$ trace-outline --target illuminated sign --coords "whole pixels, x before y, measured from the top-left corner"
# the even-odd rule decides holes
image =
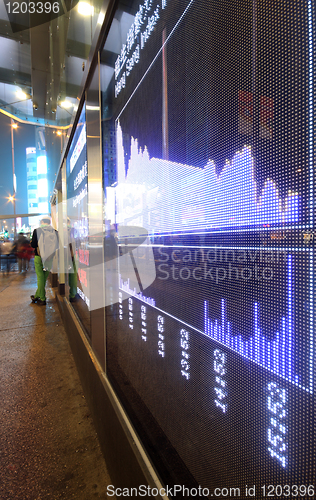
[[[74,209],[87,195],[88,194],[88,190],[87,183],[86,183],[82,190],[81,190],[79,194],[74,197],[73,197],[72,201]]]
[[[90,308],[90,284],[89,267],[90,259],[88,208],[87,204],[88,198],[88,170],[86,144],[85,105],[81,112],[67,159],[67,194],[68,198],[67,209],[67,214],[69,221],[67,240],[71,244],[75,259],[75,276],[69,278],[70,293],[70,297],[76,295],[83,300],[78,300],[79,307]],[[86,328],[89,329],[89,325],[85,323]],[[73,307],[77,307],[75,303]]]
[[[70,158],[70,173],[72,172],[74,167],[77,162],[80,155],[86,143],[86,125],[84,124],[81,131],[77,142],[73,152]]]
[[[74,191],[76,190],[87,176],[87,161],[85,161],[85,162],[81,169],[78,173],[74,181]]]

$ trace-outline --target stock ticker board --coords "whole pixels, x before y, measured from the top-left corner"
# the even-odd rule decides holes
[[[266,495],[263,484],[312,485],[315,479],[314,400],[314,256],[312,240],[304,241],[303,234],[314,231],[313,189],[314,133],[314,8],[312,2],[226,1],[136,2],[135,17],[127,33],[127,41],[115,64],[114,103],[116,150],[115,222],[120,226],[142,227],[148,236],[146,243],[132,250],[134,277],[119,258],[119,303],[108,308],[107,370],[149,451],[155,449],[155,463],[165,481],[177,482],[177,459],[183,466],[188,480],[206,487],[258,485],[257,497]],[[142,285],[150,266],[154,266],[156,279],[144,289]],[[165,438],[163,450],[157,443],[157,428]],[[311,495],[312,490],[297,490],[297,496]]]

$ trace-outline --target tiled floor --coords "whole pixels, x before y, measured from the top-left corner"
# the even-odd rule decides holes
[[[36,289],[36,276],[34,271],[19,273],[15,270],[6,275],[0,273],[0,479],[0,500],[17,500],[72,499],[81,500],[106,499],[106,486],[111,483],[99,445],[91,417],[83,394],[75,365],[57,307],[53,291],[47,285],[47,306],[31,305],[30,296]]]

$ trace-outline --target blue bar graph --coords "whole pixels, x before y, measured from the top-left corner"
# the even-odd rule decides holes
[[[287,263],[287,309],[286,316],[282,318],[280,326],[280,331],[275,332],[274,340],[269,340],[263,336],[260,326],[260,307],[256,301],[253,305],[253,336],[248,339],[244,339],[241,335],[234,335],[232,332],[232,325],[227,319],[226,302],[225,298],[221,300],[221,321],[210,319],[208,313],[208,302],[204,301],[205,334],[214,340],[219,342],[245,358],[286,379],[296,384],[299,382],[298,376],[294,374],[293,351],[293,294],[292,255],[288,255]]]

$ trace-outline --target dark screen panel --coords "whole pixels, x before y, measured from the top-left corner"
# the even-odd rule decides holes
[[[290,485],[290,493],[296,494],[295,486],[314,484],[314,447],[312,418],[314,401],[313,244],[307,237],[313,229],[313,7],[311,2],[221,1],[157,2],[153,0],[117,10],[114,23],[125,43],[117,52],[111,78],[105,70],[102,86],[104,152],[115,135],[115,150],[110,161],[103,151],[106,221],[117,229],[119,301],[107,309],[107,371],[165,484],[175,484],[200,485],[213,493],[216,488],[240,488],[240,497],[246,496],[246,485],[257,485],[256,497],[267,495],[264,484]],[[142,227],[150,239],[145,250],[120,237],[120,227]],[[156,278],[148,285],[145,278],[154,264]],[[132,270],[122,256],[131,256]],[[111,45],[106,41],[103,63]]]

